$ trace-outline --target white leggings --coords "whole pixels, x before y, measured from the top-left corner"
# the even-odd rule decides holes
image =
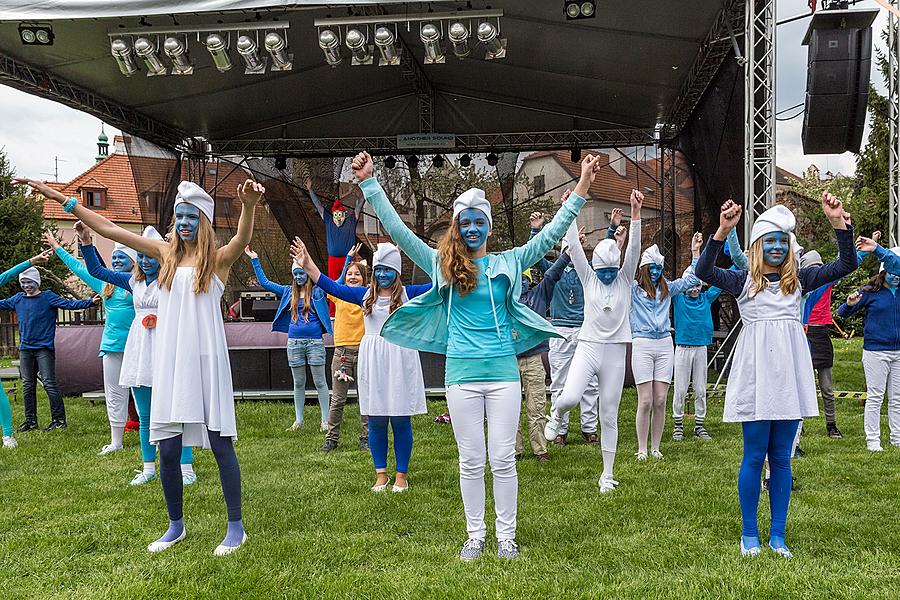
[[[521,401],[521,382],[510,382],[490,382],[455,384],[448,387],[446,392],[450,416],[459,454],[460,486],[469,537],[482,540],[486,538],[484,474],[487,454],[492,472],[496,520],[495,525],[497,540],[515,540],[518,486],[515,456],[516,435],[519,425]],[[485,444],[485,414],[487,418],[487,448]]]
[[[673,412],[673,416],[677,419],[684,417],[684,403],[690,383],[693,383],[694,395],[695,417],[699,423],[705,419],[706,413],[707,359],[707,346],[682,346],[676,345],[675,350]]]
[[[551,382],[550,386],[551,400],[554,404],[562,392],[568,379],[573,357],[578,346],[578,336],[580,332],[580,327],[563,327],[557,326],[556,330],[563,338],[550,338],[549,343],[548,361],[550,366]],[[597,431],[598,419],[598,401],[599,393],[597,377],[593,377],[588,380],[579,403],[581,433],[591,433]],[[559,430],[559,435],[567,435],[569,426],[569,414],[568,410],[560,414],[562,421],[562,425]]]
[[[105,353],[102,358],[105,402],[110,425],[114,427],[122,427],[126,426],[130,390],[129,386],[119,386],[120,374],[122,366],[123,353]]]
[[[887,410],[891,444],[900,444],[900,351],[873,351],[863,350],[862,360],[866,377],[867,395],[864,412],[864,427],[867,445],[872,446],[880,445],[880,432],[881,410],[886,390],[888,395],[887,404]]]
[[[602,451],[615,452],[617,448],[618,431],[617,420],[625,374],[626,343],[601,343],[581,341],[576,348],[564,389],[553,408],[557,414],[562,414],[578,404],[588,384],[596,378],[599,382],[599,406],[601,437],[600,442]]]

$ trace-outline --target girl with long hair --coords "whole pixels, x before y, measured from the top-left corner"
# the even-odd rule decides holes
[[[122,359],[122,368],[118,384],[132,391],[138,413],[142,466],[130,482],[132,486],[143,485],[156,479],[156,446],[150,443],[150,415],[152,395],[153,353],[159,298],[159,289],[157,283],[160,266],[159,260],[138,252],[132,273],[108,269],[102,266],[96,247],[92,245],[89,231],[79,222],[79,234],[82,240],[81,251],[89,275],[130,293],[134,309],[134,318],[131,324]],[[191,485],[198,480],[193,468],[193,454],[191,446],[184,446],[180,458],[180,465],[183,485]],[[147,226],[142,233],[143,237],[155,240],[164,239],[153,226]]]
[[[579,184],[550,224],[523,246],[493,255],[486,252],[492,224],[491,205],[482,190],[470,189],[455,199],[449,229],[433,250],[405,225],[373,175],[374,165],[369,153],[363,151],[353,159],[352,168],[365,196],[394,242],[435,282],[432,289],[394,311],[382,328],[382,337],[397,345],[446,355],[445,381],[448,406],[460,457],[460,483],[469,537],[459,554],[462,560],[474,560],[483,554],[485,542],[485,453],[489,455],[494,484],[498,557],[512,560],[519,555],[515,541],[518,486],[515,457],[515,445],[520,416],[521,386],[516,355],[557,334],[546,320],[520,303],[522,271],[537,262],[558,242],[581,208],[597,170],[600,156],[588,155],[582,163]],[[485,416],[487,420],[487,448],[485,444]]]
[[[402,266],[400,252],[394,245],[380,242],[373,256],[373,275],[370,285],[365,287],[352,287],[338,284],[320,272],[309,255],[302,241],[295,239],[293,250],[296,260],[302,264],[316,284],[332,296],[361,306],[365,324],[365,334],[360,344],[358,368],[358,384],[360,412],[368,417],[369,444],[376,475],[373,492],[385,491],[391,480],[387,473],[388,425],[393,430],[396,472],[392,492],[405,492],[409,485],[407,477],[413,442],[411,415],[426,414],[424,382],[418,351],[391,343],[381,336],[382,327],[390,315],[407,302],[431,289],[433,284],[403,286],[400,281]]]
[[[302,266],[296,262],[292,265],[292,285],[283,285],[271,282],[264,272],[257,254],[247,246],[244,253],[250,258],[257,280],[261,287],[274,294],[280,302],[272,326],[272,330],[288,334],[287,356],[293,379],[293,396],[295,412],[295,419],[288,431],[296,431],[303,425],[306,393],[306,365],[310,369],[317,392],[320,414],[320,431],[326,431],[329,408],[329,393],[325,371],[326,355],[323,334],[332,334],[332,326],[325,293],[315,285]]]
[[[66,266],[96,294],[100,295],[105,314],[105,319],[99,352],[103,368],[104,396],[111,434],[111,441],[98,452],[98,456],[103,456],[123,449],[123,436],[128,413],[129,387],[119,385],[124,351],[131,324],[135,314],[131,293],[90,275],[86,266],[58,243],[52,232],[46,230],[44,239]],[[120,273],[130,273],[134,268],[136,260],[136,251],[117,243],[111,254],[111,269]],[[74,228],[79,238],[79,247],[92,244],[90,232],[77,221]]]
[[[243,206],[235,235],[225,246],[217,247],[212,222],[216,203],[200,186],[184,180],[177,189],[169,242],[146,238],[124,229],[39,181],[19,179],[16,183],[29,185],[49,199],[53,199],[99,234],[160,261],[158,317],[153,355],[153,399],[150,418],[150,442],[158,444],[160,455],[160,476],[169,516],[169,528],[162,537],[148,546],[150,552],[161,552],[186,538],[183,510],[183,485],[179,464],[183,446],[210,445],[217,462],[228,515],[227,533],[213,553],[219,557],[234,552],[248,539],[242,524],[240,470],[232,442],[237,436],[231,373],[221,307],[221,299],[231,267],[251,240],[255,210],[265,190],[261,185],[249,179],[237,187],[237,196]]]
[[[670,307],[673,298],[702,282],[690,273],[685,277],[670,282],[663,276],[664,258],[655,243],[642,254],[636,280],[632,282],[632,299],[630,311],[630,322],[632,338],[632,370],[637,389],[638,401],[636,416],[636,426],[638,446],[637,460],[647,460],[648,433],[650,435],[650,455],[657,459],[664,458],[659,448],[665,424],[667,397],[673,374],[674,362],[674,348],[671,334]],[[698,233],[693,236],[691,246],[693,258],[692,265],[696,263],[702,244],[702,236]]]
[[[801,419],[819,415],[811,355],[801,322],[802,294],[848,275],[857,267],[851,228],[846,221],[842,203],[831,194],[823,193],[822,208],[835,231],[839,252],[838,260],[821,266],[799,269],[792,238],[796,222],[794,215],[782,205],[772,207],[759,216],[753,224],[748,253],[749,270],[727,270],[714,266],[730,231],[739,223],[742,208],[730,200],[722,206],[718,230],[705,248],[696,267],[696,277],[734,295],[737,299],[743,326],[736,342],[733,362],[727,384],[723,422],[741,422],[745,450],[738,478],[738,491],[743,523],[740,547],[744,556],[755,556],[761,552],[757,519],[761,473],[767,452],[771,471],[769,490],[771,517],[769,548],[783,557],[793,556],[785,543],[786,522],[791,490],[791,447]]]

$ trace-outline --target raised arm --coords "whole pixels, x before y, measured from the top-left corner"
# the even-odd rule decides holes
[[[635,280],[637,268],[640,260],[641,228],[641,213],[644,197],[642,193],[636,190],[632,190],[630,197],[631,215],[631,221],[629,225],[629,232],[623,262],[619,276],[624,277],[626,281],[631,282]]]
[[[235,236],[217,251],[217,260],[216,271],[222,281],[227,281],[228,272],[243,252],[245,247],[249,245],[252,238],[255,216],[255,210],[265,192],[263,185],[248,179],[242,184],[237,186],[237,195],[242,204],[242,208]]]
[[[59,259],[68,267],[70,271],[80,279],[91,289],[96,293],[100,293],[106,283],[91,275],[86,266],[73,256],[57,243],[54,247],[54,252]],[[48,232],[48,237],[53,237]]]
[[[543,227],[545,220],[543,213],[535,211],[530,216],[530,227],[529,240],[538,235]],[[550,268],[552,263],[544,257],[542,257],[531,267],[538,269],[541,273],[545,273]]]
[[[697,232],[692,238],[691,246],[692,256],[692,260],[691,267],[687,276],[678,279],[668,284],[671,295],[676,296],[691,288],[703,282],[694,275],[702,244],[703,239],[701,233]]]
[[[565,237],[565,242],[571,262],[583,286],[584,285],[594,276],[593,271],[582,246],[579,240],[577,221],[573,221],[566,232]]]
[[[366,286],[348,286],[336,283],[324,274],[319,273],[315,280],[318,287],[322,289],[325,293],[334,297],[354,304],[361,305],[366,293],[370,289]],[[309,275],[312,279],[312,274]]]
[[[48,249],[29,259],[15,266],[0,274],[0,287],[15,279],[19,274],[27,269],[31,266],[35,266],[39,264],[45,264],[49,259],[52,253],[52,249]]]
[[[835,229],[838,246],[838,256],[835,261],[816,267],[808,267],[799,271],[798,275],[803,291],[808,292],[827,284],[832,283],[852,273],[858,266],[857,258],[853,243],[853,232],[852,227],[848,229]]]
[[[251,264],[256,278],[261,287],[274,294],[279,299],[287,292],[288,287],[273,282],[268,279],[264,271],[258,258],[255,254],[251,258]]]
[[[564,250],[550,268],[545,272],[541,281],[533,291],[542,296],[548,304],[551,300],[554,289],[566,267],[570,264],[571,260],[568,250]]]
[[[729,235],[740,220],[742,208],[729,199],[721,208],[719,227],[702,252],[694,270],[696,275],[699,279],[737,296],[742,292],[747,275],[747,270],[728,270],[715,266],[716,261]]]
[[[99,303],[99,295],[92,298],[80,300],[71,300],[63,298],[54,293],[46,290],[44,293],[50,294],[50,298],[49,305],[55,308],[67,310],[82,310],[87,309],[98,303]]]
[[[732,228],[727,235],[727,240],[728,248],[731,260],[735,267],[742,270],[749,270],[749,262],[747,257],[741,247],[736,228]]]
[[[128,291],[133,291],[130,284],[132,273],[118,272],[108,269],[101,264],[98,253],[94,245],[90,244],[80,246],[85,266],[89,274],[95,278],[111,284]]]
[[[127,230],[116,225],[103,216],[91,210],[75,201],[70,204],[68,199],[60,192],[39,181],[18,178],[13,181],[18,184],[27,185],[39,192],[47,198],[56,201],[65,208],[69,205],[71,214],[84,223],[98,234],[106,238],[123,244],[139,252],[161,260],[167,242],[143,237],[139,234]]]
[[[433,281],[436,275],[432,271],[436,250],[431,248],[408,228],[394,209],[381,186],[373,176],[374,165],[370,155],[365,151],[353,158],[352,168],[366,199],[371,205],[382,224],[397,246],[420,268],[428,274]]]
[[[310,179],[307,179],[305,183],[308,194],[320,218],[325,219],[325,213],[324,206],[322,205],[320,200],[312,188],[312,183]]]
[[[900,271],[900,257],[889,250],[881,246],[872,238],[868,238],[861,236],[856,239],[858,263],[862,260],[860,255],[874,254],[876,258],[879,262],[884,263],[885,270],[896,273]]]

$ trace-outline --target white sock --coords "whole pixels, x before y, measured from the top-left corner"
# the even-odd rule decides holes
[[[143,472],[147,474],[156,474],[155,461],[147,461],[143,463]]]
[[[193,465],[191,464],[181,464],[181,469],[182,475],[192,474],[194,472],[193,469]]]
[[[120,426],[115,425],[111,425],[111,445],[115,447],[122,447],[123,445],[124,425]]]

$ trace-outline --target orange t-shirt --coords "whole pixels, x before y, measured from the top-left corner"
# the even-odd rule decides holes
[[[329,296],[336,308],[335,312],[334,327],[334,346],[338,347],[345,346],[358,346],[364,334],[364,325],[362,309],[359,305]]]

